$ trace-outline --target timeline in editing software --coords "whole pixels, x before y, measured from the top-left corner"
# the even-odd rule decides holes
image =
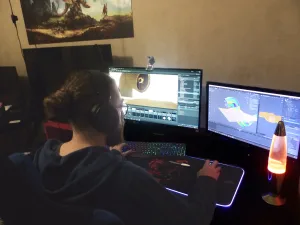
[[[168,121],[173,122],[171,121],[176,122],[177,120],[177,114],[175,110],[174,112],[164,109],[147,109],[143,107],[134,106],[130,106],[128,109],[128,112],[130,116],[142,118],[146,118],[160,120]]]

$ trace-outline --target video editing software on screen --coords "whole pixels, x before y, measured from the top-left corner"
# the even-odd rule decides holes
[[[208,130],[243,141],[250,144],[267,149],[269,149],[276,126],[279,121],[284,121],[286,127],[288,146],[288,156],[297,159],[300,145],[300,97],[284,95],[272,93],[243,89],[227,87],[222,85],[217,85],[209,84],[208,115]]]
[[[128,106],[128,109],[126,119],[139,121],[156,123],[190,128],[197,129],[199,128],[199,121],[200,99],[202,70],[196,70],[164,69],[155,69],[151,71],[147,71],[143,68],[110,68],[110,75],[115,81],[120,90],[123,99]]]

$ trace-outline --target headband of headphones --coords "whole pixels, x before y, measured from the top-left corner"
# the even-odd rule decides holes
[[[120,121],[119,114],[116,108],[110,103],[111,97],[110,93],[109,92],[109,97],[105,103],[98,103],[94,104],[90,110],[90,122],[92,126],[95,129],[100,132],[102,132],[108,135],[111,134],[118,129],[120,125]],[[96,76],[107,76],[107,75],[100,72],[101,71],[95,71],[91,70],[87,72],[90,74],[91,84],[92,85],[96,95],[100,95],[102,91],[98,91],[96,86],[98,82],[97,81]],[[109,87],[109,91],[111,91],[111,87]]]
[[[100,95],[100,89],[99,91],[97,85],[99,82],[97,81],[97,77],[104,76],[108,76],[108,75],[96,70],[90,70],[86,71],[90,74],[90,82],[95,93],[95,95]],[[110,101],[111,97],[110,88],[109,86],[109,99],[106,100],[109,101]],[[108,77],[107,79],[109,79]]]

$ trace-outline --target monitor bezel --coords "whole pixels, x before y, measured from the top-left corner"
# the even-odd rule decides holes
[[[180,126],[177,126],[165,124],[156,123],[143,121],[138,121],[126,119],[126,123],[129,124],[141,125],[150,126],[155,130],[160,129],[162,129],[162,133],[166,133],[163,131],[169,131],[170,129],[174,131],[178,129],[182,130],[183,128],[185,131],[189,131],[193,133],[198,133],[201,125],[201,115],[202,109],[201,105],[203,86],[202,87],[203,75],[203,69],[199,69],[179,68],[157,68],[155,67],[154,69],[150,71],[160,70],[165,70],[165,71],[169,70],[186,71],[199,71],[201,72],[200,79],[200,83],[201,91],[200,89],[199,108],[199,113],[198,117],[199,119],[198,124],[198,128],[192,128]],[[113,69],[122,69],[126,70],[126,69],[130,70],[131,69],[138,69],[145,70],[145,72],[149,71],[146,68],[142,67],[109,67],[109,72]]]
[[[212,85],[219,86],[227,88],[234,88],[252,91],[263,92],[280,95],[285,95],[293,97],[300,97],[300,93],[298,92],[282,90],[278,89],[262,88],[263,87],[249,86],[243,85],[233,84],[218,82],[213,82],[209,81],[206,85],[206,126],[205,128],[207,132],[220,136],[225,137],[243,144],[268,151],[268,150],[259,146],[243,141],[239,139],[226,136],[226,135],[215,132],[208,129],[209,115],[209,86]],[[287,157],[290,159],[295,160],[299,160],[300,158],[300,148],[299,146],[297,159],[296,159],[292,157]]]

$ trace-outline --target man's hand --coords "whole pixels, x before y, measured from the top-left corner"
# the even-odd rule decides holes
[[[197,173],[198,177],[201,176],[206,176],[216,179],[214,180],[218,180],[221,170],[220,166],[219,168],[218,165],[218,161],[214,161],[213,163],[210,163],[210,160],[206,160],[206,161],[202,169]]]
[[[122,144],[117,145],[109,148],[111,149],[109,150],[115,150],[119,151],[122,155],[123,156],[125,157],[135,152],[136,151],[129,149],[128,151],[127,149],[129,148],[126,148],[127,146],[127,144],[126,143],[122,143]],[[124,153],[123,151],[124,147],[126,150],[125,151]]]

